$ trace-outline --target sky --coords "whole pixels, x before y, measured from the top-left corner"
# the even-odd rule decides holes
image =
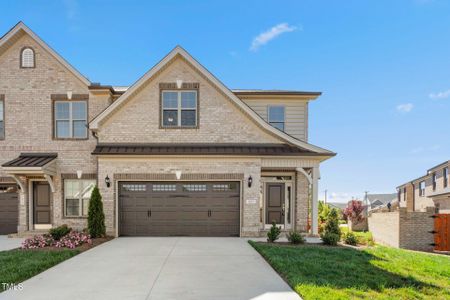
[[[426,170],[450,158],[450,0],[428,0],[264,1],[104,1],[93,0],[37,1],[21,1],[1,0],[2,17],[0,21],[0,36],[21,20],[92,82],[115,85],[130,85],[177,45],[181,45],[230,88],[283,89],[324,92],[322,96],[309,104],[309,143],[337,152],[337,156],[321,164],[320,199],[324,199],[324,190],[328,191],[328,201],[344,202],[354,197],[360,199],[366,190],[372,193],[395,193],[397,186],[425,174]]]

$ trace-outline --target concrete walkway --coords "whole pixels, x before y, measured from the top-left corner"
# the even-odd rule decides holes
[[[23,238],[8,238],[8,236],[6,235],[0,235],[0,251],[4,251],[9,250],[16,248],[19,248],[24,240]]]
[[[288,300],[300,298],[278,275],[248,243],[246,239],[236,238],[200,238],[174,237],[172,238],[120,238],[101,245],[64,262],[24,282],[22,291],[8,291],[0,294],[0,299],[148,299],[156,300],[186,299],[214,299],[218,300],[231,299],[250,299],[259,300],[278,299]]]

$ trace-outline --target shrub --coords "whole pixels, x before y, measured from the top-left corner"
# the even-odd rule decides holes
[[[63,237],[58,241],[56,241],[54,245],[59,248],[68,248],[73,249],[85,243],[91,244],[92,243],[91,236],[88,234],[81,232],[75,231],[71,231],[71,232]]]
[[[356,246],[358,243],[358,239],[356,235],[353,232],[349,232],[345,234],[344,235],[343,239],[346,244]]]
[[[324,244],[329,245],[336,246],[340,239],[340,236],[337,234],[329,232],[325,232],[321,237]]]
[[[281,227],[277,227],[276,224],[275,220],[267,234],[267,241],[271,243],[275,242],[279,237],[281,233]]]
[[[104,236],[106,231],[105,224],[105,217],[103,209],[102,197],[101,196],[99,190],[97,186],[95,186],[92,192],[89,204],[88,215],[88,231],[91,237],[95,238]]]
[[[53,237],[52,236],[48,234],[43,234],[45,235],[36,235],[32,237],[26,239],[22,244],[21,248],[24,249],[33,249],[42,248],[53,245],[54,241]]]
[[[297,231],[293,231],[289,233],[288,232],[287,237],[288,241],[293,244],[301,244],[305,242],[305,240],[303,236],[298,232]]]
[[[49,230],[50,235],[52,236],[54,240],[59,240],[64,236],[68,234],[72,229],[67,226],[69,225],[64,224],[63,225],[53,228]]]
[[[339,227],[339,223],[337,210],[333,208],[330,212],[322,233],[321,237],[324,243],[330,245],[336,245],[337,243],[340,239],[341,232]]]

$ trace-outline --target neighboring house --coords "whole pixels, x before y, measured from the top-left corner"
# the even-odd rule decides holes
[[[332,208],[335,208],[340,210],[344,210],[347,206],[348,205],[347,203],[335,202],[328,202],[330,203],[326,203]]]
[[[400,204],[400,207],[407,207],[408,211],[425,211],[427,207],[434,207],[441,213],[450,213],[450,196],[449,175],[450,161],[446,161],[428,170],[426,175],[420,177],[402,185],[397,187],[398,195],[398,200]]]
[[[262,236],[273,220],[286,230],[295,229],[307,233],[310,218],[313,235],[317,233],[319,163],[334,156],[332,152],[308,143],[308,104],[321,93],[296,91],[230,90],[181,47],[174,49],[130,87],[114,87],[92,83],[20,22],[0,39],[0,215],[0,234],[40,230],[63,224],[80,229],[85,228],[90,194],[96,184],[102,193],[107,233],[111,235],[146,236],[190,235],[199,236]]]
[[[367,194],[367,201],[369,209],[369,211],[377,208],[387,206],[389,202],[392,205],[397,202],[397,196],[396,192],[391,194]]]

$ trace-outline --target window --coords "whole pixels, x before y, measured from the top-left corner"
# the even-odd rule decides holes
[[[268,109],[268,122],[274,127],[282,131],[286,130],[285,129],[285,107],[283,106],[269,106]]]
[[[433,191],[437,190],[436,189],[437,181],[437,175],[435,171],[432,175],[432,183]]]
[[[213,184],[213,191],[216,192],[226,192],[234,190],[236,190],[237,184],[235,183],[224,183],[222,184]]]
[[[152,191],[159,192],[171,192],[176,191],[176,185],[174,184],[153,184],[152,189]]]
[[[122,187],[124,191],[141,192],[145,192],[146,190],[146,185],[144,184],[124,184]]]
[[[162,127],[197,127],[197,91],[188,91],[162,91]]]
[[[419,196],[425,196],[425,181],[421,181],[419,184]]]
[[[65,216],[74,217],[87,216],[88,212],[89,201],[91,196],[92,191],[96,184],[96,180],[64,180],[64,198]]]
[[[83,139],[87,138],[87,101],[56,101],[54,105],[55,123],[54,136],[57,138],[79,139]]]
[[[0,100],[0,140],[5,138],[4,118],[4,101]]]
[[[206,184],[184,184],[183,187],[183,191],[190,192],[205,192],[207,191]]]
[[[443,170],[443,185],[445,189],[448,185],[448,167],[445,167]]]
[[[406,191],[406,187],[404,187],[403,192],[403,197],[404,199],[402,200],[406,201],[407,199]]]
[[[35,66],[35,57],[33,49],[29,48],[24,48],[21,53],[21,67],[24,68],[34,68]]]

